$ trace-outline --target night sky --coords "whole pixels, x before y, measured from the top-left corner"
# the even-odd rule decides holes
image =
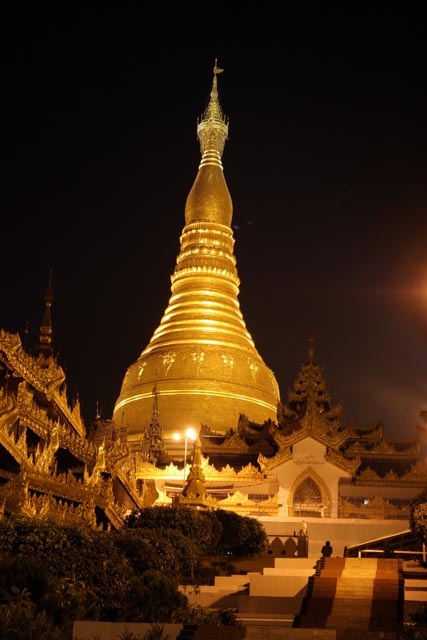
[[[371,425],[383,420],[387,437],[402,439],[414,438],[420,411],[427,408],[427,21],[414,9],[401,14],[333,15],[289,17],[266,23],[254,16],[253,24],[229,25],[226,16],[184,22],[147,23],[141,10],[83,10],[72,18],[39,15],[20,9],[2,19],[9,50],[2,62],[3,116],[2,270],[0,327],[22,335],[28,321],[31,345],[37,338],[50,269],[55,297],[53,312],[54,348],[67,375],[70,398],[79,396],[86,425],[94,419],[97,402],[103,417],[110,418],[126,370],[145,348],[166,307],[184,219],[185,200],[197,173],[200,155],[196,132],[197,120],[207,105],[215,57],[224,71],[219,77],[220,102],[231,123],[222,162],[234,207],[235,252],[241,285],[239,299],[245,322],[261,356],[277,377],[283,402],[307,353],[310,333],[314,335],[316,360],[324,369],[334,405],[343,401],[345,424]]]

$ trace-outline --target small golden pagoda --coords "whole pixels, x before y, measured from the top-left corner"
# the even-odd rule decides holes
[[[216,499],[208,494],[205,484],[206,479],[202,467],[202,448],[199,436],[194,443],[193,448],[193,453],[192,462],[189,474],[181,494],[179,494],[177,503],[181,505],[192,506],[200,509],[213,508],[218,507]]]
[[[221,158],[228,135],[228,122],[221,109],[218,96],[217,77],[222,71],[215,62],[210,100],[197,128],[202,156],[197,176],[188,196],[185,207],[185,224],[180,240],[180,250],[172,277],[171,296],[162,318],[149,343],[140,356],[127,370],[114,408],[113,421],[127,427],[129,443],[136,447],[141,441],[151,420],[153,404],[153,387],[157,390],[158,409],[166,451],[173,448],[173,432],[183,432],[190,426],[198,430],[202,424],[209,424],[216,432],[224,433],[237,424],[240,414],[244,414],[260,424],[269,419],[276,420],[279,390],[274,374],[263,361],[245,324],[238,301],[240,280],[237,275],[233,233],[231,226],[233,206],[224,176]]]

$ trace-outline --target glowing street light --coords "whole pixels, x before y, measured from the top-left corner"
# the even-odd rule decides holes
[[[186,463],[187,459],[187,455],[188,441],[190,440],[194,442],[196,440],[197,436],[196,431],[192,428],[187,428],[184,435],[185,439],[184,458],[184,479],[185,481]],[[174,433],[173,438],[175,441],[179,441],[182,437],[180,433]]]

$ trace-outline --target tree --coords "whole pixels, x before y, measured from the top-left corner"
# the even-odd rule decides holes
[[[149,569],[166,572],[177,580],[180,575],[188,573],[190,569],[190,563],[195,553],[194,542],[179,531],[163,528],[159,529],[134,528],[121,530],[115,534],[115,543],[121,552],[125,555],[136,574],[140,574]]]
[[[52,618],[60,624],[68,624],[78,612],[88,619],[110,620],[125,619],[127,603],[126,585],[132,573],[132,569],[127,559],[114,543],[114,536],[110,533],[90,530],[84,527],[61,525],[46,521],[38,521],[28,518],[11,518],[0,519],[0,544],[3,544],[5,531],[10,535],[10,542],[5,543],[1,551],[4,562],[12,559],[24,563],[41,563],[49,569],[52,585],[55,580],[55,591],[60,594],[59,603],[51,609]],[[31,585],[31,577],[28,573],[26,586]]]
[[[424,490],[411,501],[410,508],[411,508],[410,515],[410,529],[425,543],[427,543],[427,490]]]
[[[180,532],[184,536],[192,540],[197,546],[200,553],[211,553],[222,533],[222,531],[214,512],[197,510],[191,507],[181,506],[151,506],[138,511],[135,511],[126,518],[124,525],[125,528],[136,528],[153,529],[157,532],[169,529],[176,532]]]
[[[220,510],[208,511],[200,511],[190,507],[178,506],[179,507],[155,506],[133,512],[125,521],[125,527],[129,529],[152,529],[157,532],[168,530],[180,533],[191,540],[201,555],[231,554],[239,556],[255,555],[265,550],[268,545],[268,539],[264,528],[258,520],[245,516],[241,516],[231,511]]]
[[[124,528],[118,531],[95,531],[82,526],[61,524],[22,517],[6,516],[0,520],[0,627],[5,634],[9,624],[12,635],[19,615],[33,634],[17,637],[37,639],[44,637],[61,638],[60,633],[49,636],[49,629],[59,629],[69,636],[73,620],[79,619],[106,621],[187,622],[196,618],[213,619],[211,610],[201,608],[196,611],[189,607],[187,597],[178,590],[179,580],[194,583],[195,569],[207,569],[200,563],[202,554],[215,555],[217,551],[226,549],[235,555],[257,553],[267,536],[258,521],[225,511],[198,511],[189,507],[150,507],[131,516]],[[215,619],[221,624],[232,624],[233,612],[221,610]],[[9,640],[15,636],[3,635]]]
[[[185,595],[178,591],[175,581],[168,574],[153,570],[149,570],[137,577],[135,575],[131,581],[128,598],[129,598],[129,609],[132,614],[132,620],[157,623],[162,622],[173,622],[185,620],[188,615],[188,601]]]
[[[252,518],[245,516],[240,516],[232,511],[216,510],[215,514],[222,526],[223,532],[218,544],[217,553],[222,554],[238,556],[243,556],[254,555],[260,553],[266,549],[268,545],[268,538],[264,528],[260,522]]]

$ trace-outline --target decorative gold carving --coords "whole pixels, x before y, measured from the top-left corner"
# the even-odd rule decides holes
[[[95,506],[103,510],[111,525],[121,527],[126,510],[122,505],[116,505],[112,487],[112,476],[119,478],[123,488],[136,506],[144,503],[135,490],[136,484],[135,475],[128,470],[128,476],[121,473],[121,467],[126,465],[130,455],[127,443],[119,440],[105,446],[103,459],[102,472],[110,474],[107,478],[101,475],[97,458],[97,447],[84,437],[85,429],[81,419],[79,399],[71,409],[68,404],[64,371],[51,360],[46,368],[46,359],[40,361],[26,354],[19,338],[0,330],[0,346],[3,364],[11,375],[21,380],[17,387],[17,395],[7,391],[7,386],[0,389],[0,444],[14,458],[21,469],[20,473],[11,473],[2,468],[3,483],[0,487],[0,504],[11,513],[19,513],[31,517],[84,522],[87,526],[96,527]],[[56,453],[60,447],[70,452],[78,462],[76,469],[58,472]],[[49,419],[50,411],[59,417],[54,420]],[[43,406],[39,404],[39,399],[44,394]],[[88,463],[93,472],[88,473]],[[33,434],[28,440],[29,430]]]
[[[358,476],[358,479],[364,484],[378,483],[381,479],[380,477],[374,470],[369,467],[368,467],[363,470],[362,470]]]
[[[320,457],[316,457],[312,454],[298,455],[293,454],[293,456],[292,456],[294,464],[301,465],[305,465],[310,464],[308,465],[317,464],[321,464],[325,462],[325,456]]]
[[[249,449],[249,445],[236,433],[232,433],[230,437],[226,438],[223,443],[217,446],[222,450],[231,450],[236,453],[246,453]]]
[[[117,474],[121,466],[128,458],[130,454],[130,450],[127,444],[128,443],[116,441],[111,445],[106,448],[106,455],[104,455],[103,464],[104,467],[110,474],[115,475]]]
[[[147,363],[144,361],[142,362],[138,362],[138,380],[141,379],[142,376]]]
[[[55,361],[50,361],[49,366],[45,368],[40,367],[39,361],[25,352],[22,347],[19,337],[11,336],[2,330],[0,337],[0,347],[2,347],[10,365],[14,371],[16,376],[21,377],[39,391],[45,394],[46,398],[55,402],[55,403],[77,433],[82,436],[86,433],[83,421],[80,414],[80,406],[78,400],[73,409],[69,408],[66,394],[65,379],[65,374],[62,368]]]
[[[182,478],[182,470],[180,471],[177,466],[172,463],[163,469],[147,461],[143,461],[136,466],[135,474],[137,479],[145,478],[146,479],[154,479],[158,478],[171,479],[179,476],[180,474]]]
[[[198,366],[200,366],[203,362],[205,357],[205,353],[201,350],[194,350],[191,354],[192,359],[194,363]]]
[[[420,462],[416,462],[408,472],[403,475],[400,480],[404,482],[410,481],[409,482],[417,481],[415,482],[427,482],[427,467],[425,463]]]
[[[365,441],[371,442],[372,441],[378,441],[382,439],[384,430],[382,423],[380,423],[374,427],[363,428],[363,429],[359,427],[359,429],[356,425],[352,425],[356,437]]]
[[[384,478],[384,482],[388,484],[390,483],[394,483],[399,481],[399,476],[392,470],[389,471],[389,472],[385,474]]]
[[[289,446],[278,451],[275,456],[270,458],[263,455],[264,454],[259,454],[257,461],[260,467],[263,472],[270,470],[286,462],[292,458],[292,448]]]
[[[235,505],[239,505],[244,503],[248,504],[252,502],[253,505],[253,501],[250,501],[247,495],[243,494],[239,491],[237,491],[233,494],[228,494],[226,499],[220,500],[219,503],[221,507],[226,506]]]
[[[326,460],[339,467],[346,471],[352,475],[354,475],[359,467],[361,463],[361,458],[348,459],[344,457],[340,451],[335,450],[328,447],[326,455]]]
[[[249,367],[251,371],[254,378],[255,379],[256,379],[258,372],[259,367],[258,366],[254,361],[250,361]]]
[[[330,430],[329,426],[323,422],[318,413],[313,413],[303,420],[300,427],[293,430],[291,434],[284,435],[279,428],[273,433],[273,437],[280,448],[293,445],[307,437],[312,436],[323,444],[337,449],[345,443],[349,435],[348,431],[344,429],[336,432]]]
[[[384,477],[379,476],[378,473],[368,466],[356,476],[354,480],[356,484],[360,485],[375,486],[400,486],[404,487],[416,485],[423,487],[427,481],[427,469],[424,463],[418,462],[412,466],[411,470],[400,476],[392,470],[387,473]]]
[[[264,479],[264,474],[251,463],[244,467],[238,472],[228,464],[224,468],[218,469],[209,463],[209,458],[202,456],[201,465],[206,482],[216,482],[226,484],[237,482],[247,483],[248,481],[253,482],[259,482]],[[173,480],[182,481],[183,471],[172,463],[163,469],[159,468],[148,462],[142,462],[136,467],[135,475],[137,478]]]
[[[255,501],[250,499],[247,495],[243,494],[239,491],[237,491],[233,494],[228,494],[226,498],[217,502],[217,508],[227,510],[231,510],[241,515],[264,515],[277,516],[279,503],[278,500],[278,495],[270,496],[265,500],[261,501]]]
[[[191,492],[186,495],[180,494],[179,497],[179,504],[185,506],[192,506],[200,508],[209,508],[213,509],[216,508],[218,503],[216,499],[209,494],[201,495],[197,493],[191,493]]]
[[[236,477],[242,479],[248,479],[252,478],[259,477],[259,470],[251,463],[250,463],[244,467],[238,472],[237,471]]]
[[[225,354],[222,354],[222,358],[224,365],[232,369],[234,365],[234,361],[233,357],[230,357]]]
[[[392,518],[405,520],[409,518],[410,514],[410,504],[395,506],[381,496],[377,496],[372,499],[368,499],[361,504],[356,504],[347,498],[341,498],[339,508],[339,516],[343,518],[386,519]]]
[[[17,404],[15,398],[12,394],[8,394],[5,389],[0,389],[0,429],[8,432],[10,428],[14,423],[18,416],[18,409]]]
[[[376,444],[372,449],[372,453],[394,453],[396,452],[396,448],[393,443],[391,443],[385,440],[382,440]]]
[[[7,332],[3,329],[0,329],[0,349],[3,350],[7,354],[12,355],[22,347],[22,343],[20,337],[18,333],[14,334]]]
[[[173,364],[174,363],[176,358],[176,354],[173,352],[167,352],[162,358],[162,362],[164,369],[166,375]]]

